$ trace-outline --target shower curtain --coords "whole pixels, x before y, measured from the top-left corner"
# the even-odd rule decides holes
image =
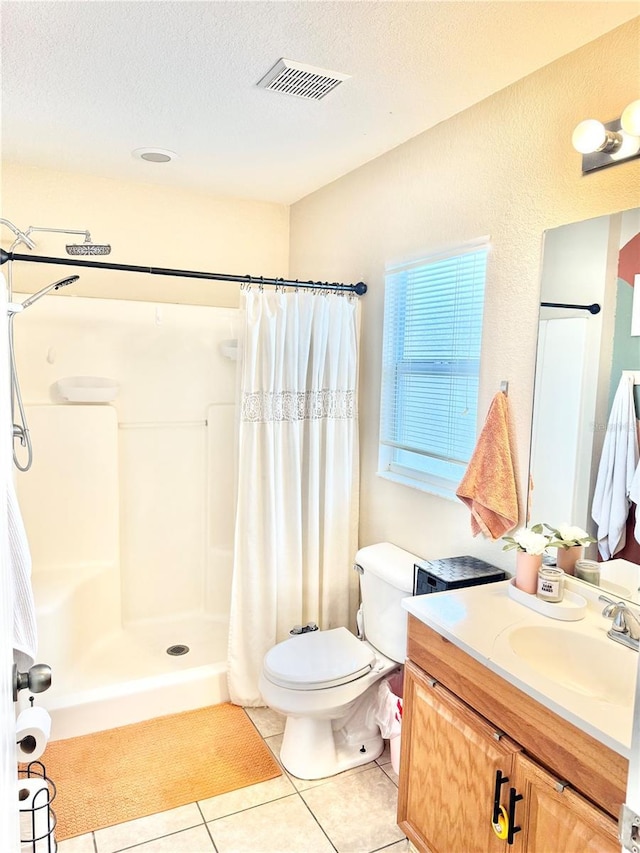
[[[358,504],[358,446],[356,401],[358,300],[335,294],[307,292],[263,292],[255,288],[244,291],[245,324],[242,351],[240,402],[238,489],[229,643],[229,687],[232,702],[245,706],[264,705],[258,690],[258,678],[264,655],[272,646],[288,637],[291,627],[314,621],[323,629],[349,625],[356,613],[358,592],[357,575],[351,569],[356,548]]]

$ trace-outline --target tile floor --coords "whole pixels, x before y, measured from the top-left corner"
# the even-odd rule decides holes
[[[327,779],[312,781],[300,780],[283,772],[283,776],[253,786],[73,838],[59,843],[57,853],[118,853],[125,850],[134,853],[286,853],[369,853],[383,850],[389,853],[402,853],[409,850],[408,842],[396,824],[397,777],[392,768],[388,748],[378,760]],[[278,758],[283,728],[283,718],[269,709],[259,708],[246,711],[267,744]]]

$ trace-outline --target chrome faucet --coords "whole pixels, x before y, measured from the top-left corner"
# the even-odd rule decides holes
[[[616,602],[604,595],[600,595],[598,600],[607,602],[602,612],[603,616],[613,619],[612,625],[607,634],[611,639],[639,652],[640,638],[640,617],[622,601]]]

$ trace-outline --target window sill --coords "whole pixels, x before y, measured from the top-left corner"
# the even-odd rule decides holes
[[[452,484],[449,488],[436,485],[424,480],[417,480],[394,472],[384,471],[378,471],[375,475],[381,478],[416,490],[437,496],[453,502],[459,502],[459,498],[455,494],[456,485]]]

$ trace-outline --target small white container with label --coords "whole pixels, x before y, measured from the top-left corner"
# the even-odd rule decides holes
[[[564,596],[564,587],[565,573],[560,569],[542,566],[538,572],[537,597],[545,601],[554,603],[562,601]]]

